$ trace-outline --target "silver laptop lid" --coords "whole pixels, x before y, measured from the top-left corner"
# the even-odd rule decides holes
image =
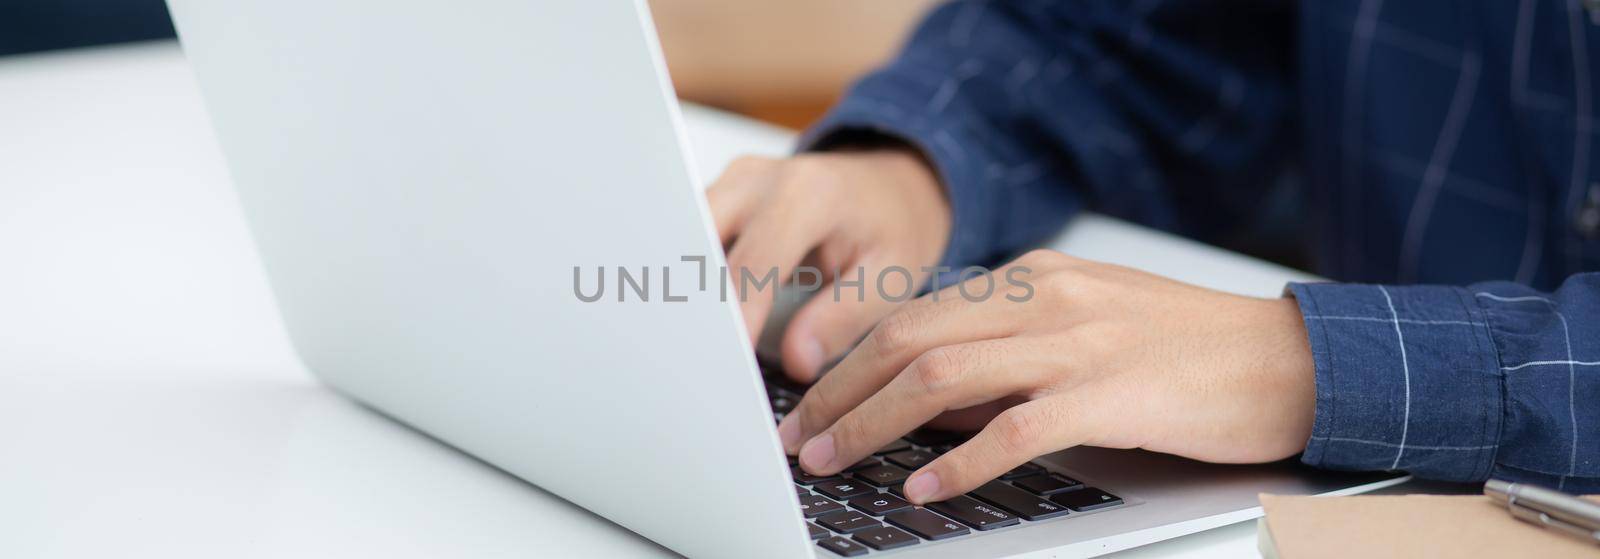
[[[738,308],[717,295],[720,250],[687,162],[677,108],[643,0],[466,0],[451,2],[408,0],[171,0],[173,12],[295,347],[306,365],[330,385],[399,419],[676,550],[697,557],[809,557],[811,553]],[[648,303],[629,290],[618,303],[617,267],[650,268]],[[586,303],[575,294],[574,267],[581,269],[586,296],[603,265],[607,284],[604,298]],[[698,292],[700,266],[681,257],[707,257],[709,291]],[[671,290],[688,301],[664,302],[662,266],[671,266]],[[738,527],[707,534],[707,518],[734,519]]]

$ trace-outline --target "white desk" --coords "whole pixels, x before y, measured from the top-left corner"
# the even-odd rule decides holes
[[[246,557],[659,556],[670,552],[597,516],[345,401],[313,383],[290,351],[186,63],[174,44],[153,44],[0,60],[0,557]],[[1055,245],[1075,254],[1134,265],[1210,286],[1256,294],[1276,294],[1285,280],[1303,275],[1102,218],[1079,219]],[[708,179],[740,152],[782,154],[789,148],[790,133],[705,109],[688,109],[695,153]],[[1254,554],[1254,527],[1245,523],[1126,552],[1127,557],[1236,557]]]

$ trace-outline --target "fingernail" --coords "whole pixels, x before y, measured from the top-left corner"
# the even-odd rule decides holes
[[[796,449],[802,441],[800,439],[800,429],[795,414],[790,413],[781,420],[778,426],[778,432],[782,446],[786,452]]]
[[[830,433],[824,433],[806,443],[798,456],[801,463],[809,471],[814,472],[825,471],[835,457],[834,439]]]
[[[905,484],[905,494],[908,499],[917,503],[925,503],[940,490],[940,481],[937,474],[932,472],[924,472],[911,477]]]
[[[825,357],[823,348],[818,340],[814,338],[808,337],[799,342],[798,353],[800,372],[806,375],[808,379],[814,379],[817,375]]]

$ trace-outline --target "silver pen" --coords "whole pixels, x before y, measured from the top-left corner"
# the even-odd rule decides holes
[[[1498,501],[1504,502],[1513,517],[1538,525],[1558,530],[1600,545],[1600,504],[1541,487],[1492,479],[1485,484],[1484,494]]]

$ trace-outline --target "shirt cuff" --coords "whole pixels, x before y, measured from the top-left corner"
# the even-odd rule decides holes
[[[1345,470],[1404,470],[1426,478],[1457,481],[1486,480],[1494,465],[1504,417],[1503,378],[1485,314],[1465,289],[1445,286],[1392,286],[1292,283],[1286,290],[1296,299],[1304,319],[1315,364],[1316,407],[1313,431],[1301,459],[1306,465]]]

